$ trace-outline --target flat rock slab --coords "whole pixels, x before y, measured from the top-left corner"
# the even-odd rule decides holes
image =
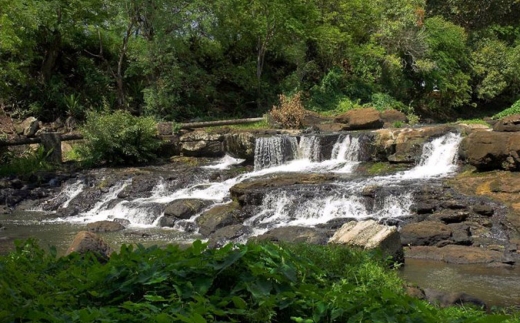
[[[329,237],[326,230],[317,229],[317,228],[302,227],[292,226],[284,227],[275,228],[263,234],[258,236],[251,239],[253,241],[264,241],[279,242],[298,243],[302,243],[317,244],[322,245],[326,244]]]
[[[403,259],[403,250],[399,233],[397,231],[396,227],[391,227],[382,225],[373,220],[367,220],[369,221],[351,222],[345,223],[333,236],[329,241],[329,243],[350,245],[357,246],[367,249],[381,249],[381,250],[385,256],[389,256],[398,261]]]
[[[441,248],[430,246],[413,246],[405,249],[405,256],[408,258],[442,261],[447,263],[462,264],[480,264],[501,263],[505,261],[503,252],[476,247],[463,246],[457,245],[448,245]]]
[[[419,246],[424,245],[434,245],[439,242],[444,240],[448,240],[451,236],[452,232],[449,226],[443,223],[434,221],[422,221],[424,222],[413,223],[409,224],[402,228],[401,233],[401,240],[403,245]]]

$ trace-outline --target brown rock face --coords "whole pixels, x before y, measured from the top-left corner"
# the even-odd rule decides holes
[[[199,231],[202,235],[207,236],[219,229],[231,225],[240,224],[243,220],[240,216],[239,208],[238,204],[234,203],[229,204],[221,205],[214,207],[200,215],[196,220],[196,222],[199,227]]]
[[[516,114],[516,115],[509,116],[496,122],[494,126],[493,125],[493,130],[497,132],[516,132],[520,131],[520,114]]]
[[[384,123],[381,117],[380,112],[375,109],[371,108],[367,108],[365,109],[357,109],[349,111],[335,118],[335,122],[347,124],[346,130],[374,129],[378,129],[382,127]]]
[[[475,247],[456,245],[448,245],[442,248],[430,246],[414,246],[416,247],[405,248],[405,256],[410,258],[443,261],[448,263],[463,264],[473,264],[480,263],[484,264],[491,263],[500,263],[505,261],[503,253],[498,251]]]
[[[450,228],[445,224],[439,222],[429,221],[422,221],[424,222],[412,223],[406,226],[401,230],[401,241],[403,245],[419,246],[426,245],[434,245],[441,241],[448,240],[451,236],[452,232]]]
[[[94,233],[86,231],[80,231],[75,237],[72,243],[68,249],[66,255],[76,252],[82,254],[89,252],[93,252],[98,255],[99,258],[105,260],[109,258],[112,251],[110,247],[98,236]]]
[[[512,171],[520,170],[520,132],[511,133],[478,131],[472,133],[462,141],[459,152],[461,158],[481,171],[500,169]]]

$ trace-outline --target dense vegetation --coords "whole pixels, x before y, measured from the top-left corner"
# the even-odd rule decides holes
[[[17,116],[34,115],[48,122],[66,114],[84,119],[86,111],[108,106],[112,109],[123,109],[135,114],[180,121],[197,117],[212,118],[227,116],[257,116],[271,108],[280,94],[289,95],[300,92],[305,107],[320,111],[354,106],[359,104],[390,105],[425,115],[444,116],[467,113],[476,106],[487,109],[508,107],[517,100],[520,86],[520,2],[516,0],[383,0],[255,0],[175,1],[153,0],[0,0],[0,107]]]
[[[18,244],[16,252],[0,257],[0,322],[258,322],[490,322],[512,322],[514,317],[506,315],[489,315],[480,310],[468,308],[440,309],[405,295],[401,281],[375,255],[340,247],[300,245],[280,246],[269,244],[229,245],[219,250],[206,249],[205,245],[197,241],[184,251],[175,246],[145,248],[124,246],[105,263],[101,263],[92,253],[82,256],[75,254],[57,259],[54,253],[46,253],[32,241]]]

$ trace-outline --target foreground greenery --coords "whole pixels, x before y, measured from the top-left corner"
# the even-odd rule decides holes
[[[100,263],[93,253],[82,256],[77,254],[56,258],[55,253],[45,253],[33,241],[18,244],[16,251],[0,258],[0,322],[250,322],[497,322],[515,322],[515,317],[503,315],[490,315],[480,310],[468,308],[439,309],[405,295],[401,282],[394,271],[388,269],[375,255],[342,247],[295,245],[280,246],[272,244],[229,245],[219,250],[208,249],[199,240],[184,251],[175,246],[149,248],[124,246],[105,263]]]
[[[357,105],[389,105],[397,109],[444,118],[455,112],[461,114],[476,106],[484,109],[501,110],[517,100],[520,87],[520,2],[516,0],[373,0],[217,0],[213,1],[191,0],[170,1],[162,0],[0,0],[0,106],[21,117],[32,114],[48,122],[67,115],[84,118],[85,112],[107,105],[114,109],[125,109],[137,115],[153,115],[163,119],[219,118],[225,116],[259,116],[276,104],[279,94],[290,95],[301,91],[305,107],[318,111],[344,110]]]

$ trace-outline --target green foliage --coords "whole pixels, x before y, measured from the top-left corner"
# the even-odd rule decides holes
[[[383,111],[391,109],[397,110],[407,114],[411,112],[409,107],[397,100],[391,96],[385,93],[374,93],[371,98],[371,102],[366,105],[373,107],[379,111]]]
[[[124,246],[103,265],[92,253],[81,256],[77,254],[56,258],[55,250],[48,255],[32,241],[17,244],[16,251],[6,256],[0,256],[0,298],[0,322],[46,321],[51,322],[266,322],[469,322],[504,322],[515,317],[507,315],[487,315],[483,311],[466,308],[441,310],[406,295],[395,271],[391,271],[373,254],[337,246],[290,245],[280,246],[269,244],[228,245],[218,250],[208,249],[199,240],[185,250],[170,245],[165,248],[151,248]]]
[[[8,176],[13,175],[29,177],[31,175],[41,171],[46,171],[53,170],[54,166],[46,160],[51,152],[45,152],[43,146],[39,146],[35,151],[31,149],[19,154],[11,152],[4,153],[2,156],[2,162],[0,166],[0,176]]]
[[[118,165],[144,163],[154,160],[156,157],[155,153],[160,146],[160,142],[156,136],[156,121],[150,117],[136,117],[125,111],[116,111],[112,113],[88,111],[86,122],[81,129],[83,135],[86,143],[78,148],[77,152],[87,165],[98,165],[104,163]]]
[[[520,100],[518,100],[510,107],[492,116],[493,119],[499,119],[512,115],[516,114],[520,114]]]

